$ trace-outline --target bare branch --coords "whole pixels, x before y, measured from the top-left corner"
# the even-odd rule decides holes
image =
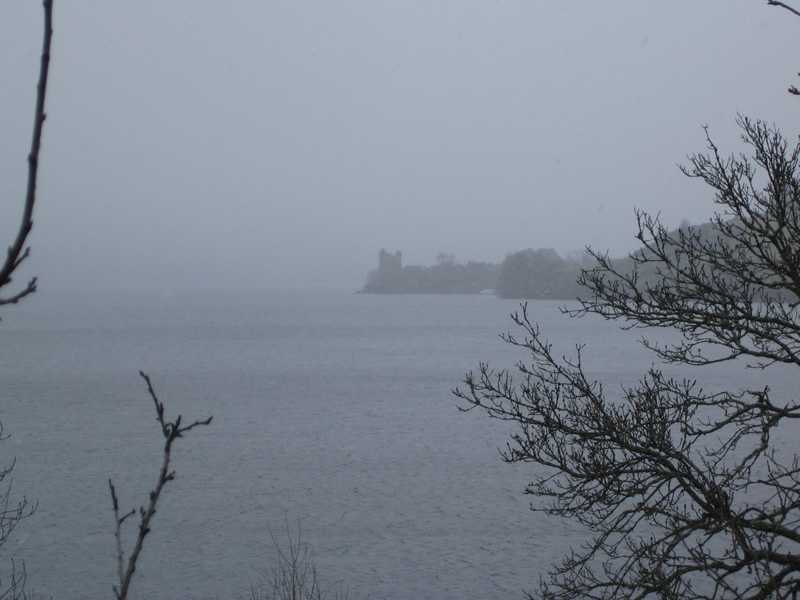
[[[767,0],[768,5],[782,8],[788,11],[796,16],[800,16],[800,11],[791,6],[787,3],[777,0]]]
[[[174,421],[167,421],[164,416],[164,404],[159,399],[148,375],[140,370],[140,375],[146,383],[148,393],[154,403],[158,422],[165,441],[161,466],[155,488],[149,493],[147,505],[139,508],[139,522],[136,539],[132,550],[126,562],[121,539],[121,527],[127,519],[136,514],[135,508],[121,515],[117,493],[112,482],[109,478],[109,488],[115,520],[115,530],[117,569],[117,584],[112,587],[117,600],[126,600],[143,546],[145,538],[151,529],[151,525],[162,492],[166,484],[175,479],[175,472],[170,470],[172,444],[185,433],[198,426],[211,424],[212,417],[194,422],[187,426],[181,426],[182,416],[178,415]]]
[[[28,168],[27,189],[20,224],[13,242],[8,248],[5,259],[0,268],[0,290],[6,288],[12,281],[12,277],[16,270],[30,256],[30,248],[25,245],[33,224],[32,218],[36,197],[36,188],[38,176],[38,167],[43,127],[45,119],[45,103],[49,71],[50,53],[53,32],[52,23],[53,0],[43,0],[43,37],[35,106],[31,147],[28,156]],[[37,507],[36,503],[30,503],[25,497],[15,502],[11,501],[12,487],[10,481],[0,497],[0,545],[4,544],[21,521],[33,514]],[[23,600],[27,598],[25,587],[27,576],[24,562],[18,562],[12,559],[10,576],[2,582],[3,588],[0,592],[0,600]],[[34,277],[20,290],[0,299],[0,305],[15,304],[36,291],[37,279]],[[13,461],[9,466],[0,469],[0,481],[5,480],[13,470],[15,465]],[[2,424],[0,424],[0,440],[5,439],[2,433]]]
[[[43,128],[46,117],[45,104],[49,72],[51,45],[53,32],[52,24],[53,0],[43,0],[44,16],[44,28],[39,76],[37,88],[31,149],[28,155],[28,173],[26,194],[22,217],[15,239],[8,248],[5,260],[0,269],[0,290],[11,283],[14,273],[30,254],[30,248],[26,246],[28,238],[33,226],[33,212],[36,200],[39,160]],[[22,290],[6,298],[0,298],[0,305],[16,303],[36,290],[36,278],[32,278]]]
[[[800,418],[800,399],[792,395],[780,402],[765,384],[758,389],[706,392],[693,380],[675,380],[654,366],[633,386],[624,387],[618,397],[609,397],[602,383],[587,376],[580,345],[571,356],[557,356],[524,305],[511,317],[521,334],[506,333],[503,340],[527,353],[514,369],[493,370],[485,363],[466,375],[462,387],[454,390],[463,410],[479,410],[516,426],[502,454],[507,462],[539,465],[525,492],[537,498],[531,508],[578,521],[592,533],[589,543],[570,552],[541,585],[541,597],[561,600],[630,598],[711,599],[797,599],[800,589],[800,456],[794,447],[776,447],[772,440],[781,425]],[[701,366],[744,359],[765,370],[775,364],[800,366],[800,142],[790,142],[773,126],[741,116],[738,122],[751,155],[724,156],[707,134],[707,152],[692,156],[683,172],[712,187],[720,210],[709,225],[668,231],[655,216],[637,212],[638,238],[642,247],[623,262],[594,251],[595,266],[580,275],[586,292],[578,310],[564,310],[570,316],[592,314],[619,321],[627,328],[671,329],[679,334],[677,340],[662,344],[645,338],[644,345],[665,362]]]

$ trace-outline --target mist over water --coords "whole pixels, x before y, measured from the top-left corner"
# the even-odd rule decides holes
[[[116,545],[108,479],[113,477],[124,511],[145,504],[156,479],[163,442],[139,369],[149,373],[169,413],[190,420],[213,415],[213,423],[178,441],[172,458],[177,475],[163,496],[133,584],[133,598],[244,598],[250,586],[268,575],[285,528],[298,524],[313,552],[323,590],[348,589],[353,600],[517,598],[533,588],[551,565],[586,537],[578,525],[531,512],[524,490],[536,466],[502,464],[499,453],[511,428],[478,412],[461,412],[451,390],[482,360],[502,369],[527,358],[500,340],[518,303],[492,297],[572,298],[585,245],[617,256],[636,249],[634,208],[659,215],[666,228],[707,222],[714,212],[713,192],[675,168],[687,154],[704,150],[704,124],[725,154],[741,150],[736,114],[762,118],[796,136],[796,56],[786,50],[798,32],[783,3],[743,0],[694,2],[572,3],[535,0],[339,1],[335,2],[154,0],[86,2],[56,0],[54,45],[31,255],[13,281],[39,275],[40,290],[21,305],[0,310],[0,424],[0,468],[16,457],[12,497],[28,496],[39,508],[3,546],[3,556],[25,561],[33,598],[111,598]],[[0,13],[0,242],[11,239],[19,222],[40,42],[40,2],[4,0]],[[615,398],[655,364],[632,333],[596,318],[566,319],[553,301],[535,301],[529,310],[560,356],[584,344],[584,369]],[[787,369],[754,370],[734,362],[698,370],[669,365],[667,374],[699,381],[705,391],[769,388],[778,403],[797,386]],[[769,439],[778,456],[793,456],[798,433],[790,425]],[[380,293],[443,291],[453,295],[359,295],[357,289]],[[671,333],[647,332],[662,343]],[[130,548],[135,522],[123,543]]]
[[[714,211],[707,188],[681,175],[675,165],[705,145],[701,126],[707,124],[725,151],[739,149],[736,112],[792,126],[796,121],[797,101],[784,92],[799,69],[789,48],[796,38],[796,22],[759,0],[712,0],[701,2],[570,3],[535,0],[445,0],[434,2],[359,0],[297,2],[242,0],[226,5],[194,0],[64,1],[56,3],[53,67],[42,161],[42,210],[34,231],[35,272],[49,289],[247,290],[255,288],[360,287],[380,248],[403,250],[407,264],[431,264],[439,252],[453,253],[461,261],[500,261],[506,253],[530,247],[570,252],[589,244],[618,254],[635,248],[633,207],[660,213],[668,226],[705,221]],[[39,43],[40,2],[4,0],[0,14],[0,133],[0,240],[11,230],[22,193]]]

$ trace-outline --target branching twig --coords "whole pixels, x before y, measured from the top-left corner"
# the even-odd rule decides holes
[[[521,332],[502,339],[527,353],[514,369],[493,370],[483,363],[454,391],[464,410],[476,409],[516,426],[502,455],[507,462],[539,465],[526,492],[535,497],[534,509],[576,521],[590,530],[591,540],[567,554],[542,582],[541,597],[552,600],[683,599],[797,600],[800,587],[800,455],[793,446],[775,444],[775,434],[800,418],[800,401],[794,393],[780,400],[763,381],[754,389],[708,392],[693,379],[673,379],[655,366],[617,396],[585,370],[581,345],[569,357],[556,353],[524,306],[512,317]],[[669,364],[707,366],[731,360],[768,370],[772,365],[800,365],[800,141],[786,139],[774,125],[741,117],[738,122],[752,155],[724,156],[709,135],[707,152],[691,156],[683,172],[710,185],[720,210],[709,225],[668,231],[657,217],[637,212],[639,249],[625,261],[613,261],[604,253],[592,252],[597,265],[582,271],[580,282],[586,289],[577,308],[563,310],[571,316],[595,315],[622,322],[629,328],[671,329],[679,335],[661,344],[645,337],[643,345]]]
[[[779,0],[767,0],[767,5],[782,8],[794,15],[800,17],[800,10],[796,9],[787,3]],[[793,95],[800,96],[800,89],[794,85],[790,85],[787,91]]]
[[[20,562],[18,567],[16,560],[11,559],[11,573],[8,580],[8,584],[5,590],[0,593],[0,600],[28,600],[29,596],[25,590],[27,579],[27,573],[24,562]]]
[[[118,581],[124,580],[124,551],[122,546],[121,533],[121,529],[123,524],[127,519],[135,514],[135,509],[132,509],[124,515],[120,516],[119,511],[119,503],[115,488],[111,479],[108,480],[110,493],[112,500],[113,509],[115,520],[115,534],[117,558],[117,575]]]
[[[161,467],[155,489],[150,492],[147,506],[141,506],[138,511],[140,516],[137,537],[130,555],[126,562],[121,539],[121,529],[125,521],[137,512],[132,510],[120,516],[118,496],[111,480],[109,478],[109,487],[115,521],[115,534],[117,550],[117,585],[112,586],[117,600],[126,600],[133,576],[136,570],[137,562],[142,550],[145,537],[150,531],[151,523],[156,511],[158,501],[165,485],[175,478],[175,471],[170,469],[171,452],[173,443],[185,433],[198,426],[211,424],[212,417],[202,420],[197,420],[188,425],[182,425],[182,416],[178,415],[174,421],[166,421],[164,415],[164,403],[159,400],[148,375],[140,370],[140,375],[146,383],[148,392],[154,403],[157,417],[165,442]]]
[[[319,580],[316,566],[311,547],[304,541],[300,522],[293,528],[286,518],[285,525],[286,541],[282,542],[270,528],[269,533],[276,555],[275,562],[264,580],[257,584],[251,584],[247,600],[347,600],[350,596],[348,589],[336,588],[329,593],[323,592]]]
[[[52,23],[53,0],[43,0],[44,16],[44,32],[37,92],[31,148],[28,157],[28,179],[24,207],[20,225],[13,243],[9,246],[5,260],[0,270],[0,290],[10,284],[16,269],[30,256],[30,248],[26,243],[33,226],[33,213],[36,197],[39,158],[43,126],[46,118],[45,105],[50,59],[50,53],[53,30]],[[23,289],[5,298],[0,297],[0,305],[16,303],[36,290],[37,280],[34,276]]]

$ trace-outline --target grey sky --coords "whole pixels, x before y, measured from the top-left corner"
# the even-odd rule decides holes
[[[55,51],[33,259],[26,273],[39,273],[45,287],[175,288],[358,287],[381,246],[403,249],[407,262],[430,263],[439,251],[454,252],[459,259],[498,260],[508,251],[549,245],[563,252],[590,244],[620,252],[633,247],[633,206],[661,212],[667,224],[705,219],[713,209],[705,188],[680,176],[675,166],[689,152],[702,149],[704,122],[726,148],[734,148],[736,111],[795,126],[800,102],[784,93],[800,65],[792,44],[800,32],[800,20],[759,0],[557,2],[534,0],[272,0],[217,2],[198,0],[57,0]],[[40,35],[40,3],[35,0],[4,0],[0,6],[0,159],[1,235],[9,236],[22,194]]]

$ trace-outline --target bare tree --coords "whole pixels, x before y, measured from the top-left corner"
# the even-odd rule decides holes
[[[50,55],[53,32],[52,26],[53,0],[43,0],[43,35],[34,113],[34,119],[31,145],[27,160],[27,185],[19,227],[0,267],[0,305],[15,304],[36,291],[36,277],[30,279],[26,285],[17,291],[8,291],[18,270],[30,255],[29,236],[33,226],[33,213],[36,202],[39,160],[44,123],[46,118],[45,107],[50,61]],[[10,478],[15,462],[0,469],[0,483],[6,482],[5,490],[0,496],[0,546],[4,545],[19,523],[34,512],[36,505],[25,498],[13,499]],[[14,600],[26,597],[25,586],[27,576],[24,563],[12,560],[10,573],[0,587],[0,600]],[[4,439],[2,423],[0,425],[0,439]]]
[[[0,483],[5,483],[5,489],[0,495],[0,548],[6,543],[13,532],[22,521],[33,514],[37,507],[37,503],[30,501],[24,496],[18,499],[13,496],[13,487],[10,478],[15,465],[15,459],[10,464],[0,470]],[[24,562],[18,561],[12,558],[10,573],[0,583],[0,600],[14,600],[26,598],[25,586],[27,579],[27,573]],[[2,434],[3,427],[0,423],[0,439],[6,439]]]
[[[349,596],[348,592],[335,589],[332,595],[324,593],[319,581],[318,574],[311,548],[303,539],[302,530],[299,522],[292,528],[287,520],[285,524],[285,542],[283,542],[270,530],[270,534],[276,557],[264,580],[250,587],[248,600],[324,600],[328,598],[335,600],[347,600]]]
[[[573,550],[540,585],[543,598],[797,598],[800,594],[800,458],[794,448],[776,449],[775,434],[800,417],[800,397],[774,398],[769,387],[707,393],[695,381],[670,378],[655,366],[619,397],[610,397],[602,384],[586,375],[580,345],[572,357],[557,356],[524,306],[513,318],[523,335],[506,334],[505,340],[529,354],[514,370],[493,370],[483,363],[455,393],[469,409],[480,409],[517,427],[503,455],[508,462],[536,463],[544,468],[526,490],[541,501],[532,508],[579,521],[593,533],[585,548]],[[707,133],[708,151],[691,157],[683,172],[710,185],[720,208],[710,225],[668,232],[656,218],[638,212],[638,235],[642,250],[631,254],[627,272],[605,254],[593,252],[597,265],[581,274],[587,294],[577,309],[563,309],[569,316],[598,315],[632,328],[668,328],[681,334],[674,344],[644,338],[643,345],[666,363],[701,366],[734,360],[766,371],[785,365],[800,366],[800,142],[789,143],[775,127],[742,117],[738,121],[751,154],[724,157]]]
[[[136,540],[130,554],[126,559],[122,541],[122,525],[137,513],[135,508],[121,515],[116,489],[110,478],[108,482],[115,522],[116,555],[117,561],[117,584],[112,587],[117,600],[127,600],[130,588],[144,544],[144,540],[151,530],[152,522],[160,498],[166,484],[175,479],[176,473],[171,468],[171,453],[174,442],[196,427],[209,425],[213,421],[211,417],[184,425],[181,414],[173,421],[166,420],[164,414],[164,404],[158,398],[148,375],[140,371],[140,375],[146,383],[148,393],[154,404],[156,415],[164,441],[162,461],[155,487],[149,494],[147,504],[139,507],[138,511],[139,517]]]

